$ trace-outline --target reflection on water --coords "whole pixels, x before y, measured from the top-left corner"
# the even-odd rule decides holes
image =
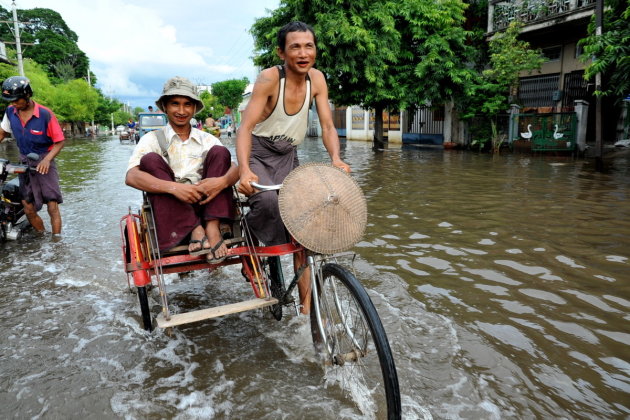
[[[375,155],[366,143],[344,142],[342,152],[368,199],[369,223],[365,237],[358,245],[357,276],[367,285],[388,331],[399,372],[405,418],[622,418],[630,415],[630,332],[627,326],[630,319],[630,167],[627,155],[613,159],[605,173],[596,173],[589,162],[560,157],[510,155],[494,156],[431,149],[389,150]],[[32,236],[28,242],[0,244],[0,268],[2,272],[0,347],[3,376],[0,411],[20,417],[77,417],[77,413],[99,417],[269,418],[364,418],[353,403],[331,386],[326,389],[311,348],[307,323],[291,314],[279,324],[256,311],[149,335],[141,332],[136,297],[127,293],[121,264],[118,222],[129,207],[138,208],[141,194],[122,183],[132,147],[112,139],[70,141],[58,159],[66,202],[62,206],[64,237],[60,243]],[[236,268],[168,280],[175,304],[188,307],[223,302],[249,293]],[[308,141],[298,150],[301,162],[323,160],[321,142]],[[15,153],[14,146],[0,145],[0,156]]]

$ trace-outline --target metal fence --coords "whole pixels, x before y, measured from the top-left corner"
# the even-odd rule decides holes
[[[523,107],[551,107],[555,105],[554,92],[558,91],[559,87],[560,74],[552,74],[550,75],[537,76],[521,78],[519,82],[519,93],[518,95]]]
[[[438,107],[421,107],[416,110],[414,114],[410,116],[411,122],[410,120],[409,129],[404,132],[410,133],[433,134],[443,134],[444,118],[444,109],[443,105]]]
[[[512,141],[521,140],[527,142],[531,142],[531,151],[574,151],[576,148],[576,136],[577,122],[576,113],[569,113],[522,114],[517,114],[512,116],[516,129]]]

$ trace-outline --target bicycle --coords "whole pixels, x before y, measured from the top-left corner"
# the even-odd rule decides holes
[[[284,306],[295,305],[293,292],[305,270],[310,269],[311,298],[310,315],[311,336],[322,363],[328,370],[328,377],[336,379],[345,391],[354,394],[369,395],[373,403],[371,412],[381,414],[386,412],[389,419],[399,419],[401,414],[400,392],[395,364],[387,336],[375,307],[366,291],[351,270],[344,267],[339,261],[349,257],[353,263],[356,254],[349,252],[324,253],[308,249],[295,240],[283,245],[259,246],[246,223],[247,204],[241,195],[235,194],[239,218],[232,226],[232,236],[224,241],[230,246],[227,258],[219,264],[209,264],[203,256],[190,256],[185,245],[161,254],[157,246],[151,207],[146,198],[139,214],[130,213],[121,219],[122,248],[129,289],[132,289],[130,275],[138,294],[144,328],[150,331],[153,327],[146,289],[155,283],[159,289],[162,302],[162,311],[156,318],[158,328],[167,328],[243,311],[268,307],[275,320],[281,320]],[[215,268],[241,263],[241,271],[252,287],[255,299],[177,314],[170,313],[163,274]],[[306,253],[306,264],[297,268],[291,281],[286,287],[280,256],[298,253]],[[267,186],[251,184],[260,191],[280,190],[283,185]],[[333,194],[327,198],[331,203],[340,199]],[[297,168],[309,168],[309,164]],[[324,207],[335,204],[326,203]]]

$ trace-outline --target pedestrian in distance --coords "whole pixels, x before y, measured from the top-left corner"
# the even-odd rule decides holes
[[[238,179],[238,169],[232,161],[230,152],[217,138],[192,126],[189,122],[204,106],[199,97],[195,85],[187,79],[175,76],[165,83],[161,97],[156,102],[157,107],[167,115],[168,123],[164,128],[152,131],[141,137],[131,156],[126,175],[126,184],[147,193],[154,212],[159,249],[163,251],[182,244],[188,244],[188,251],[193,255],[206,254],[209,263],[218,263],[225,259],[227,252],[220,230],[221,221],[231,221],[234,217],[233,186]]]
[[[16,139],[22,163],[35,167],[34,171],[28,171],[19,175],[20,193],[25,213],[31,226],[39,233],[45,232],[44,222],[38,213],[45,203],[49,215],[53,236],[60,235],[62,228],[62,221],[59,206],[63,201],[56,164],[54,160],[64,146],[65,137],[56,116],[50,109],[35,102],[32,98],[33,91],[28,78],[20,76],[13,76],[6,79],[2,85],[2,98],[10,103],[0,124],[0,141],[11,135]],[[34,153],[40,157],[35,161],[31,160],[27,155]]]
[[[280,184],[293,168],[299,165],[296,148],[305,138],[307,129],[309,105],[315,99],[322,132],[323,142],[334,166],[349,172],[351,167],[340,159],[339,141],[328,102],[328,88],[323,73],[313,67],[316,59],[316,38],[313,27],[298,21],[289,23],[280,29],[277,39],[277,54],[285,64],[263,70],[258,76],[236,137],[236,145],[240,176],[239,191],[249,197],[250,211],[247,215],[247,222],[257,238],[267,246],[287,243],[290,239],[280,217],[277,193],[273,191],[257,192],[250,183],[255,182],[265,185]],[[298,283],[302,313],[307,314],[310,308],[310,281],[307,269]],[[293,263],[300,267],[304,262],[305,255],[297,253]]]

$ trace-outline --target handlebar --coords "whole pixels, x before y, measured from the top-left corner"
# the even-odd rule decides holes
[[[283,184],[269,185],[262,185],[255,182],[250,182],[251,186],[262,191],[268,191],[277,190],[281,189],[281,188]]]
[[[7,174],[18,174],[25,173],[29,168],[33,170],[36,169],[28,166],[29,165],[17,164],[12,164],[7,161],[4,161],[0,160],[0,173],[6,171]]]
[[[12,164],[6,159],[0,159],[0,174],[6,171],[7,174],[19,174],[24,173],[28,170],[35,170],[36,168],[29,165],[23,164]],[[35,153],[29,153],[27,156],[29,159],[35,161],[39,159],[39,155]]]

